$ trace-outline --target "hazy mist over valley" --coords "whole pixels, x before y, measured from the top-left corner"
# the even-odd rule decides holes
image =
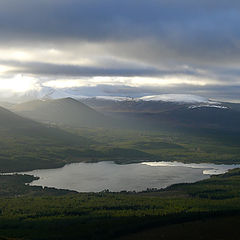
[[[119,240],[150,239],[167,240],[178,239],[235,240],[239,238],[240,210],[240,56],[239,3],[233,0],[209,1],[124,0],[120,1],[106,0],[38,0],[2,0],[0,4],[0,240],[64,240],[68,239],[99,240]]]

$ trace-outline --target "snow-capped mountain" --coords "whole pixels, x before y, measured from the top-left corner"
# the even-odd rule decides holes
[[[226,106],[224,106],[219,103],[218,105],[212,104],[204,104],[196,105],[192,105],[188,107],[189,109],[202,108],[213,108],[224,109],[228,109],[228,107]]]
[[[121,124],[134,126],[139,123],[143,128],[147,127],[154,129],[163,126],[180,128],[217,128],[221,129],[226,128],[230,128],[234,129],[238,127],[240,120],[240,107],[236,104],[216,102],[200,96],[185,94],[165,94],[161,95],[147,96],[136,98],[117,96],[98,96],[92,97],[79,95],[77,90],[71,89],[59,89],[43,88],[41,91],[28,93],[25,97],[35,101],[22,103],[12,107],[11,109],[21,115],[46,122],[59,122],[68,126],[81,127],[89,127],[92,120],[92,126],[101,126],[97,123],[111,125],[112,119],[114,119],[112,126],[120,126]],[[87,118],[89,114],[82,111],[83,104],[86,109],[93,109],[89,112],[94,112],[91,116]],[[36,101],[37,98],[45,101]],[[98,114],[103,115],[98,117]]]
[[[102,100],[117,101],[133,101],[137,100],[137,99],[130,97],[113,96],[112,96],[97,96],[94,98]]]
[[[98,96],[94,97],[96,99],[110,101],[158,101],[167,102],[186,103],[215,103],[208,99],[207,98],[195,95],[187,94],[163,94],[159,95],[155,95],[145,96],[137,98],[132,97],[114,96]],[[92,98],[92,97],[88,97],[78,96],[79,100],[81,98]]]
[[[228,107],[226,107],[220,103],[201,96],[190,94],[167,94],[153,95],[140,97],[118,96],[84,96],[76,89],[57,89],[45,86],[41,86],[41,89],[29,91],[23,94],[17,94],[12,97],[10,101],[7,99],[0,99],[0,101],[14,102],[20,103],[34,100],[45,99],[53,99],[72,98],[80,101],[87,104],[91,107],[100,107],[102,111],[102,109],[121,109],[121,111],[126,109],[136,111],[135,107],[142,111],[148,109],[155,112],[159,109],[162,111],[162,108],[171,108],[174,106],[171,104],[181,105],[185,105],[190,109],[205,107],[224,109]],[[162,106],[161,103],[166,104]],[[165,106],[169,103],[169,106]],[[113,104],[117,104],[116,106]]]
[[[146,96],[139,98],[139,100],[148,101],[159,101],[170,102],[187,103],[207,103],[210,101],[207,98],[195,95],[187,94],[163,94],[159,95]]]
[[[163,94],[159,95],[153,95],[136,98],[132,97],[112,96],[97,96],[93,98],[96,99],[110,101],[121,101],[119,102],[126,101],[133,101],[135,102],[140,101],[144,101],[151,102],[149,101],[156,102],[169,102],[183,104],[199,104],[197,103],[205,104],[205,106],[215,104],[216,104],[218,107],[220,103],[216,102],[204,97],[195,95],[187,94]],[[91,98],[93,97],[88,97],[78,96],[78,99],[83,98],[81,99],[87,98]]]
[[[214,101],[207,98],[195,95],[185,94],[163,94],[161,95],[146,96],[138,98],[125,97],[115,96],[98,96],[93,98],[91,97],[78,99],[91,107],[101,111],[112,112],[125,112],[123,111],[132,112],[160,112],[172,110],[175,110],[179,108],[193,109],[198,108],[212,108],[225,109],[230,108],[219,102]]]

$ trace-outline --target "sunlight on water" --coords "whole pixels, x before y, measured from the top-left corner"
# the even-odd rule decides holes
[[[216,175],[226,173],[228,170],[240,167],[240,165],[227,165],[221,164],[217,165],[215,164],[211,164],[199,163],[201,164],[193,163],[187,164],[179,162],[173,161],[175,162],[167,162],[161,161],[163,162],[144,162],[140,163],[142,164],[154,167],[170,167],[168,166],[175,167],[183,167],[192,168],[205,169],[207,170],[203,170],[203,174],[206,175]]]

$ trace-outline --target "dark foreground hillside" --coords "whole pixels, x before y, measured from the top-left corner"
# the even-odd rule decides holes
[[[176,235],[180,239],[225,239],[234,239],[238,230],[237,226],[240,218],[240,171],[237,169],[223,175],[213,177],[207,180],[192,184],[179,184],[164,190],[149,192],[136,193],[132,192],[110,193],[106,192],[98,193],[80,193],[62,192],[54,194],[52,190],[31,187],[27,186],[21,190],[24,181],[29,181],[29,179],[14,181],[8,184],[6,180],[6,176],[0,176],[1,190],[2,196],[0,199],[0,235],[3,239],[32,239],[36,240],[53,239],[115,239],[125,236],[129,236],[125,239],[142,239],[145,235],[145,239],[175,239]],[[11,188],[14,184],[18,192],[10,196]],[[27,178],[27,176],[11,176],[14,178]],[[37,197],[38,191],[42,193]],[[7,191],[7,196],[3,193]],[[129,235],[135,233],[137,235]],[[154,236],[161,236],[157,238]]]
[[[198,220],[190,222],[181,223],[169,225],[151,229],[149,229],[133,234],[116,239],[119,240],[144,240],[148,239],[153,240],[173,240],[177,239],[186,240],[213,240],[217,239],[228,240],[235,240],[239,238],[240,231],[239,228],[240,220],[240,216],[225,216],[223,217],[218,217],[207,219]]]

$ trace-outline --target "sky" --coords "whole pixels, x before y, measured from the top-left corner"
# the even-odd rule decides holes
[[[222,100],[239,101],[240,91],[240,2],[232,0],[141,0],[37,0],[0,0],[0,98],[6,98],[17,95],[22,95],[49,89],[72,91],[80,95],[89,96],[101,95],[138,97],[147,95],[162,94],[193,94]]]

